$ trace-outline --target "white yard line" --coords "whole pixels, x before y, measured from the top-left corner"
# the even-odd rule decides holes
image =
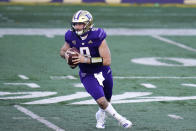
[[[41,123],[42,123],[47,126],[47,127],[52,129],[56,131],[63,131],[65,130],[61,128],[50,122],[46,120],[42,117],[41,117],[29,110],[19,105],[14,105],[15,108],[20,111],[34,119],[40,122]]]
[[[150,77],[146,76],[148,77],[136,76],[115,76],[112,78],[119,79],[196,79],[196,76],[190,77],[184,77],[170,76],[160,77],[162,76],[148,76]]]
[[[149,83],[143,83],[139,84],[147,88],[158,88],[154,85]]]
[[[113,76],[114,79],[196,79],[196,76],[187,77],[183,77],[171,76]],[[50,76],[50,79],[55,80],[60,80],[69,79],[65,76]],[[77,79],[79,78],[75,78],[73,79]]]
[[[27,76],[23,75],[18,75],[18,77],[22,78],[20,79],[28,80],[29,78]]]
[[[184,36],[191,36],[196,35],[196,29],[159,29],[152,28],[150,29],[136,29],[118,28],[104,28],[108,35],[128,35],[126,36],[135,35],[144,36],[160,35],[164,35],[169,36],[173,35]],[[67,29],[59,28],[0,28],[0,36],[9,35],[43,35],[47,37],[53,37],[57,35],[64,35]]]
[[[81,83],[74,83],[73,86],[79,88],[84,88],[83,84]]]
[[[178,119],[176,120],[181,119],[185,119],[183,117],[176,115],[172,114],[168,114],[168,117],[175,119]]]
[[[152,35],[152,37],[161,41],[163,41],[170,44],[174,45],[187,50],[189,51],[196,52],[196,49],[190,47],[178,42],[173,41],[163,37],[156,35]]]
[[[12,117],[12,119],[17,120],[22,120],[29,119],[33,119],[30,117]],[[46,119],[47,118],[57,120],[61,119],[58,117],[42,117],[40,118]]]
[[[196,87],[196,84],[188,84],[184,83],[180,85],[182,85],[182,86],[195,87]]]
[[[71,75],[67,75],[69,76],[50,76],[50,79],[55,80],[67,79],[71,79],[72,80],[77,79],[77,78]]]
[[[4,85],[9,85],[18,86],[23,85],[24,87],[24,85],[29,87],[32,88],[40,88],[40,86],[38,84],[34,83],[4,83]]]
[[[57,103],[61,102],[66,101],[77,99],[88,97],[90,97],[90,95],[88,93],[84,92],[77,92],[74,94],[64,96],[60,96],[49,98],[44,99],[40,100],[32,101],[33,102],[22,103],[25,104],[48,104]]]

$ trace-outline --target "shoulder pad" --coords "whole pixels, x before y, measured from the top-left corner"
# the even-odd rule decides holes
[[[65,41],[68,43],[72,40],[70,39],[73,34],[74,33],[70,30],[67,30],[65,34]]]
[[[106,37],[107,36],[105,31],[101,28],[93,28],[92,31],[94,38],[95,39],[99,39],[97,40],[103,41]]]

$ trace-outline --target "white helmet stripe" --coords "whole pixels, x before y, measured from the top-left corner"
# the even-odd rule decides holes
[[[81,13],[81,10],[77,12],[74,18],[74,19],[78,20]]]

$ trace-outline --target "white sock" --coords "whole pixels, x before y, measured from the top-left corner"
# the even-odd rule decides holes
[[[117,112],[109,102],[108,105],[106,109],[104,110],[116,119],[116,120],[120,121],[122,118],[123,117],[119,114]]]

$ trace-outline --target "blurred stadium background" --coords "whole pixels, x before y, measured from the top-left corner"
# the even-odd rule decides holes
[[[73,70],[69,68],[64,60],[59,57],[59,50],[64,43],[64,35],[66,30],[70,28],[70,24],[73,13],[80,9],[88,10],[93,14],[94,18],[95,27],[100,27],[105,29],[108,35],[107,40],[112,56],[112,67],[114,79],[113,102],[114,107],[123,115],[132,121],[135,125],[129,130],[136,131],[196,131],[196,42],[196,0],[0,0],[0,109],[0,130],[3,131],[33,131],[37,130],[46,131],[50,130],[81,131],[92,131],[97,130],[95,127],[96,121],[94,116],[98,108],[85,91],[79,80],[78,73],[78,69]],[[125,130],[119,126],[115,120],[108,116],[106,124],[106,131],[116,131]]]

